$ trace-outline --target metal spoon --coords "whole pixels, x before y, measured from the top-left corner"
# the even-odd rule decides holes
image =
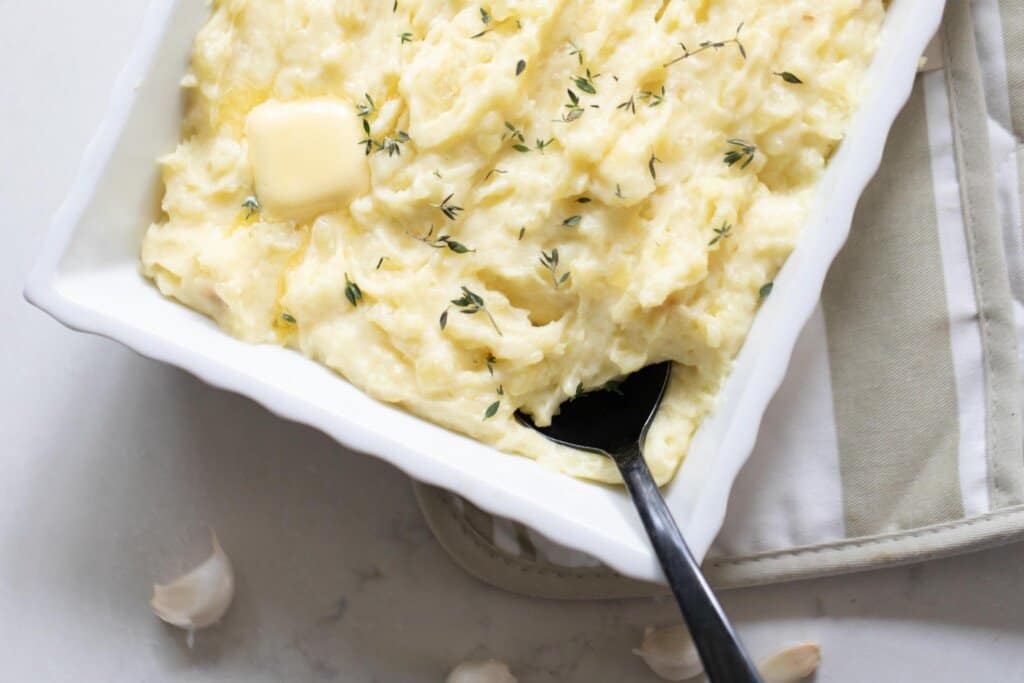
[[[716,599],[688,548],[643,458],[642,445],[648,428],[659,406],[671,372],[671,362],[666,362],[641,369],[615,387],[582,394],[563,404],[549,427],[536,427],[528,415],[516,412],[520,423],[535,429],[551,440],[570,447],[600,453],[613,459],[621,473],[699,653],[706,673],[711,681],[732,683],[761,682],[761,678]]]

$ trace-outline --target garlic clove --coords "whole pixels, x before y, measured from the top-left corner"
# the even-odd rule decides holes
[[[509,668],[505,663],[495,660],[471,661],[464,662],[455,667],[447,677],[446,683],[517,683],[517,679],[512,674]]]
[[[695,677],[701,674],[703,670],[699,655],[687,629],[680,625],[656,629],[651,626],[645,629],[641,647],[633,652],[642,657],[650,668],[661,678],[671,681],[680,681]]]
[[[206,628],[219,621],[227,610],[233,598],[235,581],[232,564],[220,545],[216,534],[211,529],[212,553],[207,559],[190,571],[165,585],[154,585],[151,607],[156,616],[168,623],[189,631],[191,636],[195,630]]]
[[[758,667],[766,683],[794,683],[802,680],[812,675],[818,667],[821,657],[820,645],[808,642],[786,648],[772,655],[762,662]]]

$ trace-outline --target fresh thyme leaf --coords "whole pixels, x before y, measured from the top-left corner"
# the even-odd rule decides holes
[[[513,149],[519,152],[524,153],[531,151],[529,147],[523,144],[519,143],[513,145]]]
[[[356,283],[350,280],[347,272],[345,275],[345,285],[344,292],[345,296],[353,307],[358,307],[360,301],[362,301],[363,297],[362,291]]]
[[[764,299],[772,293],[774,286],[774,282],[769,282],[761,286],[759,290],[759,298]]]
[[[399,35],[401,43],[404,44],[412,41],[414,35],[410,32],[404,32]]]
[[[494,374],[494,366],[497,361],[496,357],[492,354],[488,354],[488,356],[485,362],[490,375],[493,376]]]
[[[431,174],[438,178],[442,180],[443,177],[441,173],[438,169],[433,169],[435,170]]]
[[[367,137],[357,143],[364,146],[367,157],[374,151],[378,152],[386,151],[389,157],[401,155],[401,145],[409,142],[411,137],[404,131],[397,131],[393,136],[389,135],[379,140],[372,138],[371,128],[367,117],[370,112],[368,112],[365,117],[362,113],[362,127]],[[364,105],[357,105],[357,109],[361,112]]]
[[[621,188],[620,184],[616,183],[616,189],[615,193],[616,197],[621,198],[619,199],[624,199]]]
[[[636,113],[635,98],[632,94],[628,100],[617,105],[615,109],[628,111],[635,115]]]
[[[525,59],[520,59],[517,63],[515,71],[515,74],[517,77],[522,74],[525,70],[527,65]]]
[[[722,240],[730,236],[732,227],[732,225],[727,222],[723,222],[722,226],[714,229],[715,237],[709,241],[708,246],[713,246]]]
[[[500,407],[500,401],[494,401],[486,410],[484,414],[484,419],[485,421],[495,416],[498,411]]]
[[[379,270],[387,257],[380,257],[375,267],[375,270]]]
[[[258,198],[254,195],[253,195],[246,198],[241,205],[241,207],[247,210],[245,218],[247,220],[255,213],[259,212],[262,208]]]
[[[486,174],[484,179],[485,181],[490,179],[492,175],[496,174],[503,175],[508,173],[508,171],[497,167],[495,167]]]
[[[475,251],[454,240],[448,234],[443,234],[435,238],[433,236],[435,228],[432,224],[427,234],[422,237],[418,237],[411,235],[416,239],[434,248],[441,249],[447,249],[457,254],[462,254],[471,253]]]
[[[491,29],[486,29],[484,30],[479,32],[469,37],[472,39],[476,39],[481,37],[485,35],[491,31]]]
[[[693,50],[689,50],[684,43],[680,42],[679,45],[683,52],[682,55],[664,64],[664,68],[670,66],[690,57],[700,53],[708,49],[713,49],[716,51],[730,44],[735,44],[742,57],[745,60],[747,56],[746,51],[743,45],[740,41],[739,36],[744,24],[740,22],[733,37],[726,40],[710,41],[706,40],[700,43],[699,47]]]
[[[574,76],[570,78],[580,90],[586,93],[594,95],[597,94],[596,86],[593,80],[601,74],[595,75],[592,74],[589,68],[587,68],[584,76]]]
[[[591,198],[586,196],[582,196],[582,197],[577,198],[576,202],[582,204],[586,204],[591,202],[592,200]]]
[[[569,279],[570,274],[567,270],[560,277],[557,272],[559,265],[559,253],[557,248],[553,248],[550,253],[546,252],[542,250],[539,262],[550,274],[552,282],[556,290]]]
[[[742,169],[747,168],[753,160],[757,150],[756,146],[749,143],[741,139],[728,139],[727,143],[738,148],[725,152],[723,159],[724,163],[731,167],[742,160],[744,161],[740,167]]]
[[[520,242],[524,238],[526,231],[525,225],[523,228],[522,226],[519,232],[518,239]]]
[[[804,82],[802,80],[792,73],[787,71],[780,72],[773,72],[773,75],[779,76],[781,78],[786,82],[792,84],[801,84]]]
[[[573,215],[563,220],[561,225],[565,227],[576,227],[580,225],[582,219],[580,215]]]
[[[660,93],[656,93],[651,91],[643,91],[639,93],[638,98],[647,102],[649,107],[653,108],[662,104],[665,99],[665,86],[661,86]]]
[[[656,181],[657,177],[655,165],[657,163],[661,163],[661,160],[652,152],[648,165],[649,171],[652,178]]]
[[[397,12],[398,6],[398,0],[394,0],[393,7],[393,13]]]
[[[372,115],[376,112],[376,105],[372,97],[368,93],[364,93],[364,97],[367,103],[360,103],[356,105],[357,113],[360,118],[366,118]]]
[[[286,322],[290,324],[294,324],[298,321],[290,314],[286,312],[281,313],[281,318]]]
[[[482,297],[470,290],[465,286],[461,287],[462,296],[456,299],[450,301],[451,306],[445,309],[440,319],[441,330],[445,329],[448,317],[448,311],[451,307],[455,307],[460,313],[468,315],[473,315],[483,311],[500,337],[503,335],[494,318],[486,306]]]
[[[492,18],[489,12],[486,8],[481,7],[480,10],[482,24],[486,25],[490,23]]]
[[[440,209],[442,212],[449,220],[454,221],[457,219],[458,214],[464,210],[462,207],[451,204],[451,201],[455,194],[449,194],[439,205],[432,205],[436,208]]]
[[[503,385],[499,384],[499,386],[496,393],[500,396],[504,396],[505,392],[504,391]]]
[[[577,120],[583,115],[584,110],[580,105],[579,98],[573,90],[567,88],[567,93],[570,101],[565,106],[567,112],[563,114],[561,121],[567,123]]]
[[[583,53],[582,49],[577,46],[571,39],[569,43],[571,47],[570,55],[577,57],[580,65],[584,64],[583,63]]]
[[[535,147],[538,151],[543,152],[545,148],[549,146],[553,142],[553,138],[549,138],[549,139],[545,141],[537,138]]]
[[[575,390],[574,396],[572,398],[573,401],[581,396],[585,393],[583,382],[579,382]]]

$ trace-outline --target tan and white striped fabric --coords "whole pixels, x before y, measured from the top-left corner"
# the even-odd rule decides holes
[[[1024,7],[1020,0],[952,0],[911,98],[893,128],[880,171],[861,200],[849,242],[832,268],[818,309],[799,340],[788,378],[767,412],[757,448],[736,483],[724,528],[704,565],[713,583],[722,586],[745,585],[861,569],[955,553],[1024,537],[1024,257],[1021,215],[1024,181]],[[523,593],[560,597],[612,597],[645,593],[656,589],[622,579],[586,556],[558,546],[518,524],[494,518],[445,492],[418,486],[420,504],[440,541],[467,570],[497,585]]]

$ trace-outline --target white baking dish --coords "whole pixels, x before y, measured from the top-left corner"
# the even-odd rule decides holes
[[[590,553],[628,576],[660,581],[660,570],[625,493],[617,489],[583,482],[542,469],[530,460],[504,454],[371,399],[328,370],[291,351],[271,346],[249,346],[221,333],[208,319],[162,297],[137,271],[140,238],[158,208],[160,188],[155,159],[173,148],[178,140],[183,103],[178,84],[186,68],[193,38],[208,15],[208,4],[191,0],[153,0],[133,55],[117,83],[106,119],[89,147],[76,182],[55,220],[25,291],[27,299],[68,326],[114,339],[145,355],[184,368],[212,384],[251,397],[279,415],[319,428],[348,447],[384,458],[417,479],[451,489],[493,513],[524,522],[554,540]],[[920,55],[939,22],[943,7],[941,0],[892,0],[878,54],[869,74],[870,89],[827,173],[802,238],[758,316],[722,396],[720,408],[701,427],[675,481],[666,490],[667,498],[695,554],[702,557],[721,527],[732,482],[752,449],[765,407],[782,380],[796,338],[817,302],[827,269],[846,238],[858,196],[878,166],[889,127],[909,94]]]

